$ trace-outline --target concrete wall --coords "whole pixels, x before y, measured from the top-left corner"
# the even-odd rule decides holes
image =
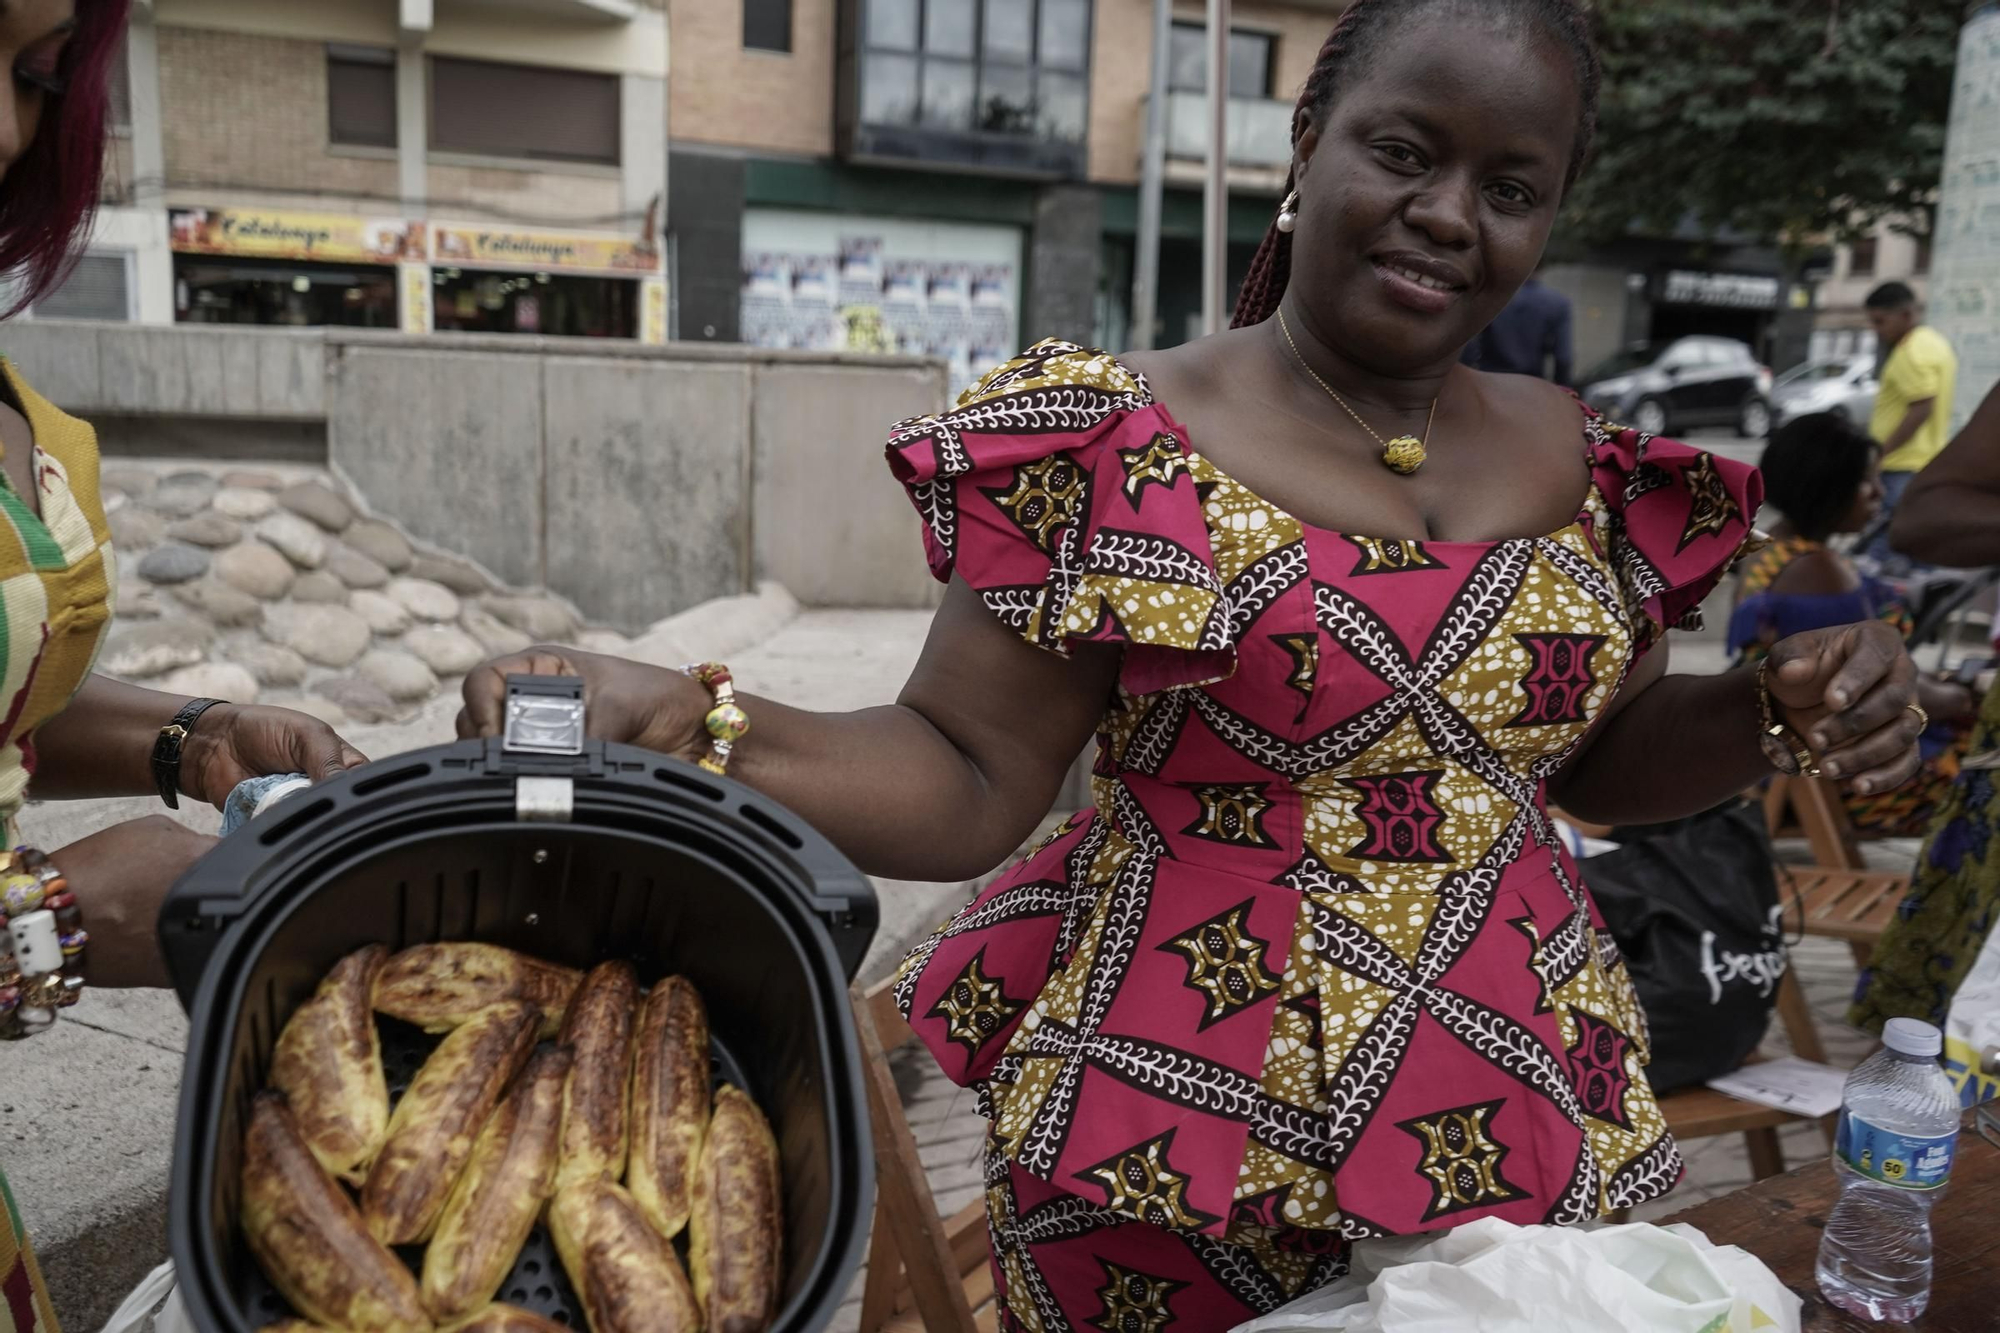
[[[25,378],[56,403],[98,422],[106,447],[243,456],[262,438],[273,456],[296,457],[305,442],[323,437],[325,457],[380,512],[430,544],[473,558],[511,585],[548,588],[571,598],[592,620],[632,631],[701,602],[776,579],[809,606],[930,607],[937,592],[925,569],[916,517],[882,461],[882,443],[894,422],[946,403],[946,368],[932,361],[678,344],[659,349],[596,340],[104,324],[40,320],[13,325],[6,350]]]

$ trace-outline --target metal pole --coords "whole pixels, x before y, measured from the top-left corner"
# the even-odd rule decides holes
[[[1159,253],[1168,101],[1170,39],[1172,0],[1154,0],[1150,89],[1145,120],[1137,240],[1132,284],[1130,346],[1139,351],[1153,348],[1156,335]]]
[[[1204,197],[1203,257],[1203,324],[1205,336],[1220,332],[1228,320],[1224,309],[1227,253],[1227,164],[1228,42],[1231,0],[1207,0],[1209,130]]]

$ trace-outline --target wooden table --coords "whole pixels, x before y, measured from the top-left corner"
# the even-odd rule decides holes
[[[1734,1244],[1758,1256],[1804,1301],[1803,1326],[1807,1333],[1876,1333],[1889,1328],[1913,1328],[1926,1333],[1987,1333],[2000,1328],[2000,1149],[1981,1137],[1969,1116],[1960,1137],[1950,1186],[1933,1211],[1934,1273],[1931,1301],[1923,1318],[1914,1325],[1873,1325],[1827,1304],[1817,1290],[1814,1271],[1822,1230],[1839,1191],[1831,1166],[1824,1160],[1671,1216],[1666,1222],[1691,1224],[1717,1244]]]

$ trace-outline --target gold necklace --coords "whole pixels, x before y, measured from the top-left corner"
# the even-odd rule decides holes
[[[1329,396],[1345,410],[1382,448],[1381,462],[1398,474],[1407,476],[1418,470],[1426,460],[1428,439],[1434,419],[1439,396],[1433,399],[1423,438],[1407,435],[1385,440],[1309,365],[1296,346],[1281,308],[1277,317],[1288,345],[1298,362]]]

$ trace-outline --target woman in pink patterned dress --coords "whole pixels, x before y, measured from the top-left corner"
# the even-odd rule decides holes
[[[1879,623],[1817,632],[1776,644],[1768,680],[1775,758],[1766,757],[1760,676],[1666,677],[1666,629],[1686,623],[1750,539],[1761,488],[1749,469],[1602,421],[1544,382],[1465,370],[1457,355],[1531,273],[1590,143],[1598,74],[1579,7],[1568,0],[1355,0],[1330,37],[1298,104],[1292,186],[1225,335],[1124,359],[1052,341],[997,369],[952,410],[897,427],[889,460],[923,515],[930,566],[951,587],[922,661],[895,706],[832,717],[752,699],[731,774],[794,806],[875,874],[943,881],[983,873],[1036,824],[1083,739],[1097,733],[1095,801],[920,946],[903,965],[898,994],[918,1034],[993,1120],[987,1180],[996,1277],[1010,1328],[1224,1329],[1340,1273],[1352,1238],[1420,1232],[1479,1218],[1574,1223],[1663,1194],[1682,1168],[1645,1078],[1646,1028],[1624,968],[1548,818],[1549,800],[1605,823],[1665,819],[1707,808],[1809,746],[1824,770],[1878,791],[1915,771],[1913,675],[1894,632]],[[694,758],[707,753],[703,684],[629,663],[536,649],[469,680],[465,732],[495,731],[504,672],[570,670],[588,679],[594,732]]]

